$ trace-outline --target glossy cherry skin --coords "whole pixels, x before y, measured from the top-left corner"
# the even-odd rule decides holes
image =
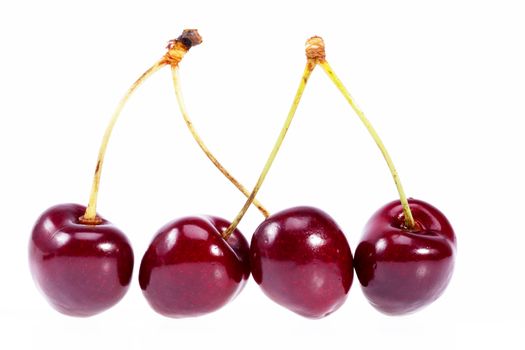
[[[409,199],[409,203],[416,225],[413,230],[404,229],[404,217],[400,201],[394,201],[379,209],[370,219],[365,227],[362,239],[355,252],[355,268],[365,296],[374,307],[385,314],[399,315],[413,312],[433,302],[443,293],[452,275],[456,250],[456,238],[452,227],[447,218],[436,208],[422,200]]]
[[[348,243],[342,231],[333,219],[321,210],[310,207],[295,207],[273,214],[261,223],[252,237],[250,251],[251,255],[252,275],[265,294],[277,303],[303,316],[310,318],[321,318],[337,310],[345,301],[353,280],[352,254]]]
[[[86,225],[79,222],[79,218],[84,214],[86,207],[76,204],[62,204],[50,208],[41,215],[34,226],[29,245],[29,262],[34,281],[53,307],[64,314],[83,317],[95,315],[113,306],[125,295],[131,280],[134,260],[131,246],[124,234],[112,224],[103,218],[101,224],[93,225]]]
[[[248,280],[251,271],[250,262],[250,250],[249,243],[241,232],[236,228],[230,236],[227,241],[228,245],[232,248],[241,262],[244,269],[243,272],[243,281],[241,284],[241,289],[243,288]],[[212,216],[205,216],[212,224],[221,234],[229,227],[231,223],[223,218]]]
[[[142,259],[139,276],[140,286],[147,300],[154,310],[163,315],[176,318],[198,316],[215,311],[231,301],[242,289],[246,283],[250,273],[248,243],[240,231],[235,230],[226,242],[220,234],[230,225],[225,219],[209,216],[201,217],[187,217],[172,221],[167,224],[158,231]]]

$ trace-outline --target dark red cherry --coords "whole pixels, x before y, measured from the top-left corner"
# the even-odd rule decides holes
[[[448,220],[438,209],[421,200],[409,199],[409,203],[416,225],[411,231],[405,228],[403,211],[400,201],[394,201],[379,209],[370,219],[365,227],[362,239],[356,250],[354,263],[357,275],[365,295],[371,304],[380,311],[387,314],[398,315],[413,312],[431,303],[443,293],[452,275],[456,250],[456,240],[454,232]]]
[[[89,316],[102,312],[115,304],[125,295],[130,283],[133,267],[133,254],[132,249],[125,235],[111,223],[101,218],[102,222],[96,225],[80,224],[79,219],[87,208],[76,204],[63,204],[52,207],[43,213],[34,226],[29,246],[29,261],[32,274],[37,285],[54,308],[63,313],[74,316]]]
[[[310,207],[295,207],[273,214],[260,224],[251,240],[251,255],[252,275],[267,296],[279,304],[303,316],[311,318],[321,318],[337,310],[345,301],[353,280],[352,254],[348,243],[342,231],[333,219],[323,211]]]
[[[163,315],[171,317],[184,317],[197,316],[217,310],[233,299],[245,285],[250,273],[249,263],[246,257],[248,253],[248,243],[241,233],[236,229],[226,242],[220,234],[230,225],[226,220],[216,217],[205,216],[201,217],[187,217],[172,221],[158,231],[143,258],[140,266],[139,281],[144,295],[154,310]]]

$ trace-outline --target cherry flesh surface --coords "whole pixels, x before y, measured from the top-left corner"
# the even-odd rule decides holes
[[[357,275],[365,295],[374,307],[385,314],[398,315],[413,312],[431,303],[443,293],[452,275],[456,250],[456,240],[454,232],[447,218],[436,208],[422,200],[408,199],[416,225],[411,231],[405,228],[402,206],[399,201],[394,201],[379,209],[370,219],[365,227],[362,239],[356,250],[354,263]]]
[[[239,230],[235,230],[226,242],[220,234],[230,225],[225,219],[209,216],[201,217],[187,217],[172,221],[158,231],[143,258],[140,266],[139,281],[144,295],[154,310],[163,315],[176,318],[198,316],[215,311],[231,301],[242,289],[246,283],[250,273],[249,260],[245,257],[249,256],[249,245]]]
[[[321,318],[337,310],[345,301],[353,280],[352,254],[348,243],[341,229],[329,215],[319,209],[311,207],[294,207],[271,215],[256,229],[251,242],[251,260],[253,277],[268,297],[283,306],[303,316],[311,318]]]
[[[80,224],[79,219],[87,208],[77,204],[62,204],[50,208],[42,214],[34,226],[29,246],[29,261],[33,279],[53,307],[62,313],[73,316],[92,316],[109,308],[118,302],[125,294],[128,289],[132,275],[133,265],[133,254],[132,249],[125,235],[111,223],[101,217],[102,223],[95,225]]]

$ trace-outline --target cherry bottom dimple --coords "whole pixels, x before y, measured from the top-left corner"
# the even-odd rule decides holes
[[[386,314],[393,315],[407,314],[416,311],[438,299],[445,289],[451,277],[453,269],[453,265],[449,263],[437,261],[430,261],[408,262],[375,262],[373,268],[373,277],[365,284],[365,280],[361,273],[360,281],[367,298],[373,306]],[[357,257],[360,252],[356,252],[356,267],[359,262]],[[380,281],[380,283],[375,283],[375,281]]]
[[[265,265],[265,275],[270,276],[276,276],[270,281],[264,281],[264,276],[261,282],[263,292],[272,300],[305,317],[320,318],[327,316],[342,306],[346,299],[341,297],[347,294],[349,290],[349,286],[344,284],[336,266],[327,266],[323,263],[314,263],[307,265],[298,265],[291,263],[276,261],[263,261],[260,263]],[[282,275],[282,271],[288,271],[286,275]]]
[[[62,313],[74,316],[89,316],[103,311],[115,304],[126,294],[128,285],[122,285],[118,279],[119,272],[118,263],[115,258],[102,259],[95,257],[48,257],[49,263],[45,262],[42,268],[33,268],[39,287],[53,305]]]
[[[190,263],[158,267],[153,270],[148,285],[143,292],[153,309],[162,314],[172,317],[178,317],[197,316],[212,312],[229,302],[236,294],[239,284],[231,283],[226,270],[217,264],[199,263]]]

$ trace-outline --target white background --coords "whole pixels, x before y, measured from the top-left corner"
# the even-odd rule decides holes
[[[463,349],[478,346],[523,349],[524,306],[523,285],[524,145],[525,91],[524,12],[519,1],[338,1],[183,1],[80,1],[3,1],[0,5],[0,219],[0,348],[87,349],[222,348],[226,349],[315,348]],[[153,313],[142,296],[136,278],[140,259],[155,231],[169,220],[185,215],[212,214],[232,219],[243,204],[243,197],[210,164],[190,137],[178,111],[168,68],[158,73],[133,96],[116,126],[108,151],[101,185],[99,212],[127,233],[135,252],[136,266],[130,291],[118,305],[103,314],[82,320],[57,314],[34,287],[27,265],[27,243],[34,221],[48,206],[69,201],[86,204],[100,139],[112,111],[129,85],[164,52],[165,43],[188,27],[198,28],[205,42],[190,51],[181,65],[182,84],[188,110],[204,140],[229,170],[250,188],[255,182],[289,108],[304,65],[303,42],[314,33],[325,37],[328,59],[383,138],[397,166],[408,195],[431,202],[443,211],[454,225],[458,240],[456,271],[446,293],[430,307],[407,317],[386,317],[367,304],[356,279],[345,304],[338,312],[318,322],[299,317],[267,299],[252,280],[236,300],[214,314],[198,318],[174,320]],[[339,222],[354,250],[366,220],[381,205],[396,198],[395,187],[377,148],[337,90],[319,68],[314,72],[285,143],[258,197],[272,212],[306,203],[324,209]],[[248,238],[262,218],[253,208],[240,226]]]

